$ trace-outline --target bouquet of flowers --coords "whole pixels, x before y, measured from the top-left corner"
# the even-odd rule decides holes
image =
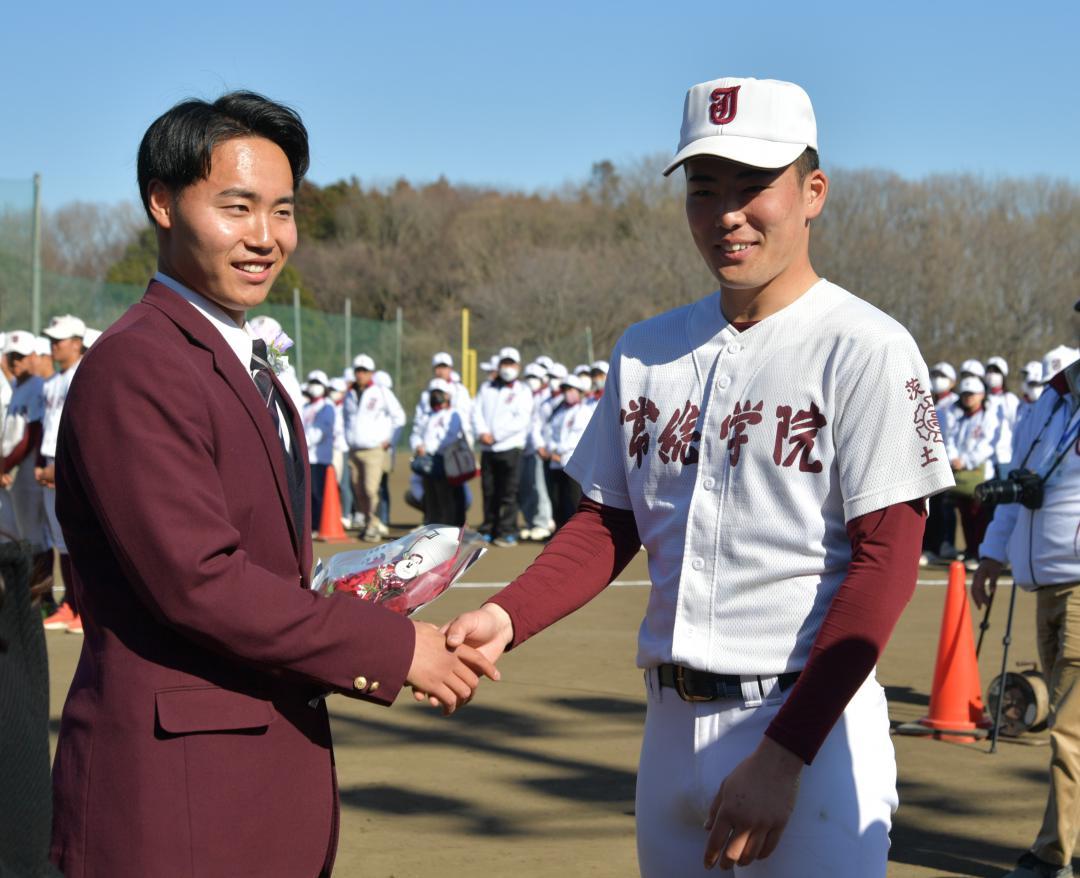
[[[331,557],[327,563],[319,562],[313,574],[312,590],[326,597],[338,592],[351,594],[361,599],[376,602],[407,617],[441,595],[486,551],[486,545],[480,535],[469,529],[443,525],[421,527],[394,541],[369,549],[343,552]]]

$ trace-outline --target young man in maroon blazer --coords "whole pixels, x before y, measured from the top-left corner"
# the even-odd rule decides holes
[[[257,95],[239,91],[212,103],[188,100],[153,122],[140,145],[138,171],[141,196],[159,237],[159,270],[143,299],[99,339],[72,384],[63,418],[56,464],[59,517],[68,543],[87,638],[62,716],[54,773],[53,860],[69,878],[188,878],[225,875],[296,878],[330,875],[337,839],[337,794],[327,710],[316,696],[330,690],[388,706],[404,684],[433,695],[448,713],[472,697],[480,674],[498,674],[474,649],[448,650],[438,631],[357,599],[319,597],[306,589],[311,562],[310,495],[302,424],[271,370],[275,357],[245,330],[245,311],[261,303],[295,246],[294,193],[308,165],[307,132],[296,113]]]

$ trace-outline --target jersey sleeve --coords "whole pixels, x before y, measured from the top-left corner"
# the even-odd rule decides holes
[[[619,341],[612,353],[609,373],[604,392],[571,458],[565,466],[565,471],[579,483],[584,494],[601,505],[627,510],[632,509],[625,468],[626,455],[620,452],[622,445],[622,428],[620,424],[620,364],[623,341]]]
[[[905,332],[897,332],[860,347],[859,355],[844,368],[849,378],[838,383],[838,414],[834,435],[845,522],[900,502],[937,494],[953,486],[954,482],[929,385],[928,370],[912,338]]]

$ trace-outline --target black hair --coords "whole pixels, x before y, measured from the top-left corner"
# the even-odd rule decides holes
[[[151,181],[159,180],[175,193],[196,182],[207,178],[210,172],[212,152],[216,144],[239,137],[263,137],[280,147],[290,163],[295,192],[309,167],[309,152],[307,131],[299,115],[292,109],[249,91],[236,91],[225,94],[212,103],[194,98],[177,104],[153,122],[144,135],[138,151],[137,170],[140,195],[148,216],[154,221],[149,209],[148,188]]]
[[[797,178],[800,183],[809,175],[820,168],[819,157],[817,150],[812,147],[807,147],[794,162]]]

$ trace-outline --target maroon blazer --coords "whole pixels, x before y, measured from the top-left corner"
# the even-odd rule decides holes
[[[292,520],[282,450],[271,416],[248,372],[217,330],[189,303],[160,283],[152,283],[144,297],[96,342],[73,379],[61,422],[57,461],[57,508],[72,561],[86,639],[62,716],[55,762],[52,858],[68,878],[314,878],[332,863],[337,833],[337,794],[328,718],[324,703],[308,706],[314,695],[331,690],[389,705],[403,685],[415,645],[408,619],[348,596],[319,597],[306,590],[311,564],[310,501],[299,526]],[[303,443],[303,429],[293,410],[294,436]]]

